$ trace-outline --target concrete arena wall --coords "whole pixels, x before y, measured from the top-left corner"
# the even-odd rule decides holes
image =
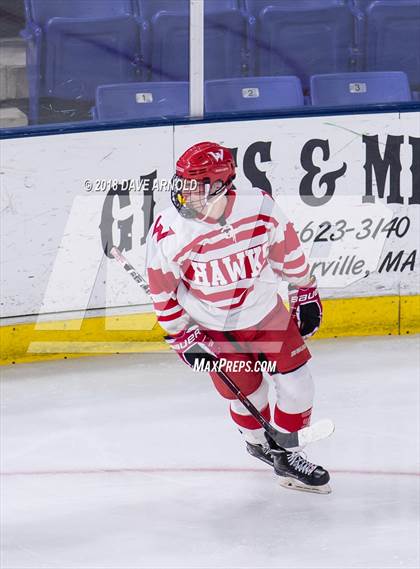
[[[137,268],[144,269],[144,244],[147,231],[161,209],[170,203],[169,192],[161,181],[172,179],[175,158],[194,142],[213,139],[232,149],[238,166],[236,185],[242,199],[251,200],[257,187],[272,194],[295,225],[318,280],[325,305],[325,322],[318,336],[413,333],[420,330],[419,264],[418,255],[420,228],[420,116],[418,112],[267,119],[109,130],[3,140],[0,147],[3,188],[1,196],[1,362],[6,363],[56,357],[72,357],[86,354],[163,349],[162,334],[152,313],[148,297],[117,263],[104,254],[105,246],[118,245]]]

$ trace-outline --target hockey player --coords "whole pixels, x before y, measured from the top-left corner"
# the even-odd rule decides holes
[[[271,377],[276,393],[273,421],[278,430],[295,431],[310,423],[314,390],[312,377],[307,364],[310,354],[303,340],[315,333],[321,322],[322,308],[316,286],[293,226],[285,217],[274,200],[265,192],[254,189],[252,195],[237,193],[233,185],[235,167],[231,151],[215,143],[203,142],[190,147],[178,160],[171,193],[173,205],[159,214],[152,226],[147,239],[147,271],[151,295],[158,321],[168,334],[166,340],[186,364],[195,367],[203,355],[194,349],[200,347],[225,364],[223,369],[267,420],[271,420],[267,382],[261,371],[261,362],[269,362],[273,367]],[[215,387],[223,397],[229,400],[231,417],[243,435],[249,453],[271,465],[283,486],[322,493],[329,493],[329,474],[325,469],[309,462],[300,452],[281,449],[268,438],[258,422],[222,382],[217,369],[210,372]],[[289,283],[290,314],[278,294],[278,285],[281,278]]]

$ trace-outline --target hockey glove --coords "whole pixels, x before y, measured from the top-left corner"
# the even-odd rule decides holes
[[[312,277],[310,284],[304,288],[296,288],[289,284],[289,300],[291,317],[295,322],[303,338],[305,339],[313,335],[318,329],[321,323],[322,317],[322,304],[317,289],[316,280]]]
[[[186,364],[193,368],[196,360],[214,361],[217,357],[213,350],[214,344],[213,340],[211,339],[195,325],[173,336],[166,336],[165,340]]]

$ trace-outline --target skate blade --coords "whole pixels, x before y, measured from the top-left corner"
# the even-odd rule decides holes
[[[316,486],[308,485],[301,483],[293,478],[285,477],[280,477],[279,482],[280,486],[289,489],[307,492],[313,493],[324,494],[329,494],[332,492],[331,488],[329,484],[325,484],[321,486]]]

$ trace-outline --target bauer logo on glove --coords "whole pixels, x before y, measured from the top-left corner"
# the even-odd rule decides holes
[[[307,287],[295,288],[289,285],[289,300],[291,317],[295,322],[301,334],[304,339],[313,335],[318,329],[321,323],[322,317],[322,304],[318,292],[315,278],[313,277]]]
[[[196,326],[191,326],[191,327],[178,333],[176,336],[166,336],[165,340],[186,364],[193,368],[195,360],[214,361],[217,357],[213,350],[215,347],[214,342],[202,331]]]

